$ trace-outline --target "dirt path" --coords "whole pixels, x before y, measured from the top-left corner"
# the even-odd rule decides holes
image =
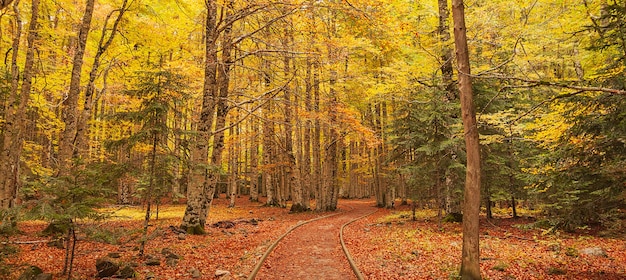
[[[354,219],[362,216],[374,210],[371,201],[343,201],[339,204],[340,214],[303,225],[296,229],[281,241],[270,255],[257,275],[256,279],[357,279],[350,266],[347,259],[342,250],[339,237],[339,232],[342,225]]]

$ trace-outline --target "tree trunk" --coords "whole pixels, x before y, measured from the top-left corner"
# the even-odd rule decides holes
[[[439,20],[438,33],[440,41],[442,45],[441,55],[442,63],[441,68],[442,80],[446,93],[446,101],[449,102],[457,98],[457,91],[453,82],[453,60],[452,62],[453,55],[452,50],[449,45],[449,42],[451,38],[449,30],[449,12],[447,0],[438,0]]]
[[[97,52],[94,58],[93,64],[89,75],[89,79],[85,90],[83,110],[77,120],[76,128],[75,143],[78,154],[82,157],[86,157],[89,151],[88,134],[89,136],[89,121],[92,115],[92,108],[94,104],[95,83],[101,63],[101,58],[111,44],[117,32],[118,27],[124,15],[128,8],[127,5],[128,0],[124,0],[118,12],[118,16],[110,29],[108,23],[108,21],[113,13],[114,12],[109,13],[103,26]],[[110,30],[110,34],[108,38],[106,36],[109,30]]]
[[[71,167],[71,161],[76,152],[76,136],[78,116],[78,102],[80,91],[81,74],[88,34],[90,30],[95,0],[87,0],[85,10],[81,24],[79,28],[76,50],[74,55],[69,89],[66,97],[62,103],[62,120],[65,124],[65,128],[61,133],[59,140],[59,151],[58,155],[59,161],[59,170],[57,171],[59,176],[67,176]]]
[[[25,122],[26,107],[29,102],[33,76],[34,54],[39,34],[38,29],[39,0],[32,0],[31,19],[29,24],[28,45],[24,66],[21,88],[18,93],[19,81],[19,69],[17,63],[22,26],[22,24],[17,6],[19,1],[15,3],[16,25],[17,29],[13,43],[13,51],[11,61],[11,75],[12,79],[11,90],[8,97],[7,103],[8,107],[5,111],[5,121],[3,134],[2,149],[0,152],[0,209],[7,209],[15,206],[20,182],[19,178],[20,174],[20,160],[24,139],[23,130]]]
[[[144,256],[145,246],[147,241],[147,237],[150,218],[151,217],[152,193],[154,189],[154,181],[156,174],[156,160],[157,154],[158,140],[159,136],[157,132],[152,132],[152,146],[150,164],[150,175],[149,182],[148,186],[146,190],[146,211],[143,226],[143,231],[141,240],[139,248],[139,256]]]
[[[323,197],[321,210],[326,211],[334,211],[337,207],[337,201],[339,189],[338,170],[338,162],[339,142],[342,141],[336,127],[331,125],[328,129],[328,143],[325,148],[326,152],[325,157],[325,178],[321,196]],[[330,100],[328,112],[329,116],[329,123],[334,125],[337,121],[337,105],[338,107],[337,95],[335,87],[338,74],[336,70],[332,69],[330,70],[329,85],[329,92]],[[335,61],[335,50],[332,49],[328,51],[331,61]]]
[[[322,177],[321,146],[321,123],[319,117],[315,117],[314,124],[312,141],[313,173],[311,183],[314,187],[316,203],[316,210],[322,210],[322,187],[323,181]],[[319,75],[320,67],[319,62],[316,57],[316,60],[313,65],[313,109],[317,116],[320,112],[320,80]]]
[[[460,273],[461,279],[481,279],[479,261],[479,221],[481,176],[480,157],[479,136],[476,121],[476,114],[473,102],[473,95],[466,30],[463,0],[453,0],[452,5],[456,53],[458,67],[459,89],[461,97],[461,110],[464,130],[467,158],[466,179],[465,184],[463,208],[463,239],[462,260]]]
[[[214,118],[217,97],[217,66],[216,23],[217,13],[215,0],[206,1],[207,16],[205,26],[205,70],[202,107],[200,114],[200,118],[197,124],[197,135],[191,151],[192,171],[191,179],[187,191],[187,205],[183,219],[181,224],[181,228],[192,234],[203,234],[208,212],[209,203],[213,196],[214,190],[210,190],[208,186],[211,179],[216,181],[214,172],[209,170],[208,163],[209,140],[211,135],[211,129]]]
[[[250,118],[250,132],[252,133],[250,141],[250,158],[250,174],[249,178],[250,182],[250,200],[254,202],[258,202],[259,198],[258,199],[259,194],[258,165],[258,134],[256,126],[255,118]]]
[[[238,141],[239,137],[238,129],[238,125],[230,127],[230,136],[232,140],[229,146],[229,178],[228,182],[229,188],[229,208],[235,207],[236,200],[238,193],[238,182],[237,178],[238,174],[238,150],[235,143]]]
[[[291,87],[287,85],[283,89],[285,110],[284,128],[285,138],[285,155],[287,158],[285,169],[286,177],[286,186],[285,190],[292,190],[292,207],[290,208],[290,212],[302,212],[308,210],[308,207],[305,205],[303,187],[301,183],[300,173],[297,165],[292,136],[293,134],[292,112],[293,110],[291,92]],[[291,71],[291,60],[286,53],[283,58],[285,80],[288,81]],[[289,36],[287,36],[286,41],[290,40]]]
[[[10,5],[13,1],[14,0],[0,0],[0,10],[1,10]]]
[[[303,193],[307,209],[309,208],[310,192],[312,189],[312,180],[311,159],[312,155],[311,153],[312,127],[313,123],[309,117],[304,121],[301,168],[302,172],[302,183],[307,193]],[[305,91],[305,105],[306,115],[310,116],[313,110],[312,97],[312,92],[313,88],[312,83],[312,64],[310,55],[308,55],[306,61]]]
[[[275,198],[275,191],[276,187],[272,179],[275,169],[273,162],[274,157],[273,148],[273,143],[272,139],[274,134],[274,124],[271,118],[272,101],[268,99],[264,109],[265,117],[263,123],[263,181],[267,197],[266,204],[273,206],[277,205]]]

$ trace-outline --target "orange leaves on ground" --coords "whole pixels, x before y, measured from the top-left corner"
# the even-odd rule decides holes
[[[523,219],[497,219],[492,223],[481,220],[481,274],[488,279],[626,279],[626,241],[619,239],[602,238],[581,234],[542,235],[541,230],[526,230],[515,228],[514,224],[523,224],[531,222]],[[439,231],[435,217],[430,221],[423,220],[411,221],[408,215],[398,215],[396,213],[409,210],[401,207],[397,210],[383,210],[350,226],[346,233],[351,244],[350,249],[360,268],[368,279],[446,279],[458,274],[462,242],[461,224],[443,224],[443,228]],[[591,247],[604,248],[608,257],[586,255],[578,253],[581,249]]]

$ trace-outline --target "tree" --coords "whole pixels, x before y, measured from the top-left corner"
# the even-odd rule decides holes
[[[22,24],[17,6],[15,6],[16,20],[16,34],[13,42],[11,64],[11,76],[12,80],[10,93],[6,102],[8,106],[5,110],[5,122],[2,137],[2,150],[0,150],[0,210],[4,210],[16,206],[15,202],[18,194],[18,188],[20,184],[20,164],[24,138],[26,108],[30,98],[33,77],[34,55],[38,38],[39,12],[39,0],[33,0],[31,7],[31,19],[29,24],[27,52],[22,73],[22,83],[19,89],[19,80],[20,72],[17,63]],[[14,4],[18,5],[19,1]]]
[[[454,31],[456,54],[458,68],[459,88],[461,99],[461,111],[464,129],[467,158],[466,177],[464,193],[463,212],[463,239],[462,260],[460,274],[462,279],[481,279],[479,261],[479,223],[480,201],[481,173],[480,151],[478,129],[476,121],[476,114],[473,102],[473,94],[469,59],[469,55],[465,22],[464,5],[462,0],[452,0],[452,6],[454,25]]]
[[[143,199],[146,206],[146,213],[144,221],[143,236],[139,249],[139,255],[143,255],[147,236],[148,225],[151,215],[153,201],[161,198],[167,187],[171,187],[174,176],[171,161],[172,153],[168,145],[169,136],[173,133],[168,118],[170,114],[179,114],[174,111],[175,103],[183,103],[186,95],[184,77],[170,69],[161,69],[153,72],[146,71],[138,73],[131,81],[132,83],[125,92],[129,96],[139,99],[142,104],[135,110],[117,113],[114,117],[119,121],[126,121],[140,125],[139,129],[127,137],[111,143],[112,147],[134,147],[140,145],[145,145],[142,150],[148,150],[148,157],[139,169],[143,171],[141,175],[142,179]]]
[[[0,3],[0,10],[3,9],[11,4],[12,1],[13,3],[13,0],[1,0]]]
[[[89,121],[92,116],[92,109],[94,104],[95,90],[95,81],[98,75],[100,69],[102,57],[112,43],[118,31],[120,23],[124,17],[125,12],[129,9],[128,0],[124,0],[122,3],[120,8],[109,13],[106,18],[98,44],[97,51],[94,57],[92,67],[89,73],[89,77],[83,98],[84,98],[84,105],[81,113],[77,116],[76,133],[74,140],[75,149],[77,149],[78,156],[85,157],[88,151]],[[115,12],[117,15],[109,32],[109,20]]]
[[[66,97],[62,102],[62,119],[65,124],[65,127],[59,138],[59,165],[58,174],[62,176],[68,174],[72,164],[71,159],[77,156],[76,136],[78,117],[78,103],[80,92],[80,87],[84,57],[88,35],[90,31],[94,9],[94,5],[95,0],[87,0],[82,20],[79,26],[77,44],[73,59],[69,88]]]

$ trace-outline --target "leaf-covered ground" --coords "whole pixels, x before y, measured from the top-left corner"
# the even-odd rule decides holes
[[[140,238],[141,207],[115,211],[116,218],[100,222],[84,222],[81,226],[72,275],[74,279],[93,279],[96,273],[95,260],[112,252],[119,253],[118,263],[135,263],[137,279],[143,279],[152,274],[158,279],[191,279],[193,268],[199,271],[202,279],[214,279],[216,270],[230,271],[230,279],[245,279],[257,261],[274,239],[299,222],[323,215],[319,213],[288,214],[288,209],[261,206],[242,197],[235,208],[227,208],[225,198],[215,200],[209,219],[209,224],[221,221],[259,219],[258,224],[238,223],[232,228],[207,228],[208,234],[203,236],[186,235],[184,240],[169,227],[179,225],[184,206],[161,207],[159,220],[152,220],[146,252],[162,260],[159,266],[146,266],[144,258],[139,258],[137,249]],[[598,237],[584,231],[576,234],[554,233],[547,234],[539,229],[523,229],[531,221],[524,219],[496,219],[490,222],[481,220],[481,262],[482,274],[485,279],[626,279],[626,243],[624,239]],[[459,267],[462,234],[460,224],[444,223],[440,230],[432,212],[419,211],[417,221],[412,221],[409,206],[399,206],[396,210],[381,209],[376,213],[347,227],[345,233],[350,251],[367,279],[453,279]],[[5,261],[13,272],[0,278],[15,279],[27,265],[37,265],[60,280],[65,250],[48,246],[45,242],[20,244],[24,242],[48,240],[39,234],[46,225],[42,222],[23,222],[19,224],[22,234],[3,239],[19,249],[17,254],[10,255]],[[175,266],[166,265],[162,251],[165,247],[181,257]],[[597,246],[606,252],[606,256],[583,255],[579,250]]]
[[[626,279],[626,240],[617,238],[602,238],[591,235],[596,232],[582,230],[574,235],[561,232],[549,233],[541,229],[529,229],[530,219],[507,219],[481,220],[480,248],[481,252],[481,271],[484,279]],[[459,223],[445,223],[439,228],[434,211],[418,211],[416,221],[412,221],[412,213],[408,206],[401,206],[394,210],[383,209],[349,227],[346,232],[355,258],[361,270],[368,279],[455,279],[459,269],[462,244],[462,229]],[[600,248],[606,252],[606,256],[595,256],[579,253],[586,248]]]

